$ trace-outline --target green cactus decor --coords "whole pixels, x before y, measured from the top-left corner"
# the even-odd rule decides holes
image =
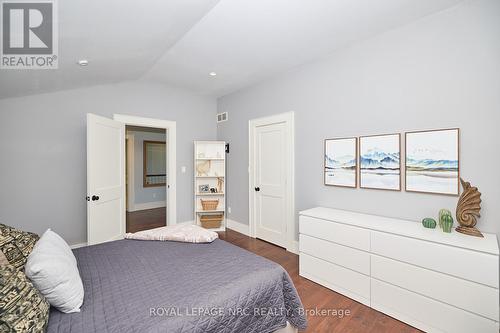
[[[441,209],[439,212],[439,227],[443,229],[443,221],[445,216],[449,216],[452,217],[452,215],[450,211],[446,209]],[[452,219],[452,224],[453,222],[453,217]]]
[[[432,229],[436,228],[436,221],[432,218],[424,218],[422,221],[422,225],[426,228],[428,228]]]
[[[443,214],[441,224],[442,222],[442,228],[443,232],[450,233],[451,233],[453,225],[453,217],[450,215],[444,215]]]

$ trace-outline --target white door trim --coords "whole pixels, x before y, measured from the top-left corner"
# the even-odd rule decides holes
[[[294,111],[290,112],[249,120],[249,185],[249,225],[250,237],[256,238],[255,213],[255,170],[254,166],[255,160],[255,131],[258,126],[269,125],[276,123],[285,123],[287,131],[286,136],[287,153],[286,188],[286,212],[287,210],[286,236],[287,250],[296,253],[296,244],[295,237],[296,233],[295,212],[295,137]]]
[[[127,192],[128,196],[127,201],[128,211],[130,212],[135,211],[135,170],[135,136],[132,132],[126,135],[126,139],[128,140],[127,152],[126,156],[128,157],[126,166],[126,171],[128,175]]]
[[[166,129],[167,151],[167,187],[165,185],[167,202],[167,225],[173,225],[177,223],[176,210],[176,122],[172,121],[134,116],[118,114],[114,114],[113,119],[121,122],[127,125],[158,128]],[[125,173],[121,176],[125,177]]]

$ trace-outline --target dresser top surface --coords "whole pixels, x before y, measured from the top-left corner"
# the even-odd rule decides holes
[[[390,233],[423,240],[462,248],[475,251],[487,253],[494,255],[499,255],[499,249],[496,234],[483,233],[484,238],[470,236],[459,233],[454,230],[450,233],[445,233],[440,230],[438,225],[435,229],[424,228],[420,222],[360,213],[337,209],[320,207],[310,209],[301,211],[300,215],[326,220],[382,232]],[[457,225],[455,221],[454,227]]]

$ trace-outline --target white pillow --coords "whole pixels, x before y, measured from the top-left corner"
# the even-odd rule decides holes
[[[62,312],[66,313],[79,312],[84,298],[84,289],[78,269],[76,259],[67,243],[58,235],[54,232],[48,229],[41,237],[35,245],[31,253],[28,257],[25,267],[25,274],[50,304]]]

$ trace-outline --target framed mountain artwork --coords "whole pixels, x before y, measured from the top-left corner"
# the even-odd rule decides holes
[[[459,195],[459,188],[460,184],[459,179],[459,128],[452,129],[432,130],[428,131],[408,132],[405,134],[406,148],[406,191],[442,194],[449,195]]]
[[[337,186],[356,188],[357,186],[357,138],[340,138],[338,139],[326,139],[324,145],[324,185]]]
[[[400,134],[389,134],[383,135],[366,136],[360,137],[359,147],[360,163],[360,188],[379,189],[401,191],[401,167],[400,152],[401,148],[400,139]]]

